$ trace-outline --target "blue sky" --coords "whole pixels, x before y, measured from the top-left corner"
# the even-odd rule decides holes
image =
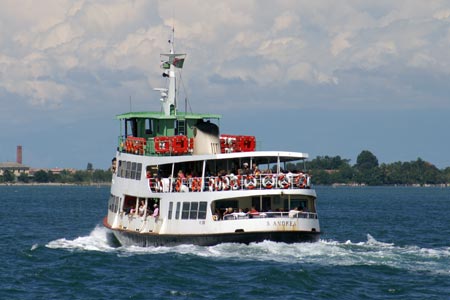
[[[0,161],[15,161],[15,147],[22,144],[24,164],[34,167],[66,167],[84,169],[89,161],[97,168],[108,168],[115,151],[120,126],[113,116],[130,110],[130,97],[133,110],[159,110],[159,95],[151,89],[164,85],[159,64],[159,53],[167,52],[171,26],[175,26],[176,50],[188,54],[182,75],[186,94],[193,112],[222,113],[221,133],[255,135],[263,149],[307,152],[313,158],[319,155],[341,156],[355,163],[357,155],[367,149],[376,155],[380,163],[415,160],[419,157],[441,168],[450,166],[450,1],[148,1],[62,1],[5,1],[0,2],[0,139]]]

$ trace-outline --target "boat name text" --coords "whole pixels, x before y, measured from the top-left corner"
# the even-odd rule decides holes
[[[267,226],[278,226],[289,227],[293,227],[297,226],[297,222],[293,221],[272,221],[274,222],[267,221]]]

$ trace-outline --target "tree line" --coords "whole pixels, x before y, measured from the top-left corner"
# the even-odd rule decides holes
[[[51,171],[40,170],[35,172],[33,176],[30,176],[22,172],[17,178],[11,171],[5,170],[3,176],[0,176],[0,182],[10,182],[33,183],[51,183],[74,184],[108,183],[111,182],[112,174],[110,170],[103,170],[98,169],[94,170],[78,170],[74,172],[67,170],[63,170],[56,174]]]
[[[344,159],[339,156],[319,156],[310,161],[306,162],[306,168],[312,177],[314,184],[330,185],[333,184],[363,184],[375,186],[378,185],[437,185],[450,183],[450,167],[443,169],[439,169],[434,165],[419,158],[417,160],[408,162],[396,162],[388,164],[383,163],[379,164],[377,157],[368,150],[363,150],[357,157],[356,164],[351,165],[349,159]],[[303,164],[290,164],[287,169],[303,169]]]

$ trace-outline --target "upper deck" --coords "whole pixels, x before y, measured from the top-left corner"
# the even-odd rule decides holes
[[[210,134],[217,135],[217,140],[202,140],[201,143],[211,143],[211,149],[210,154],[254,151],[256,148],[256,138],[253,136],[233,135],[225,134],[219,136],[218,127],[214,122],[218,122],[222,116],[218,114],[206,114],[175,112],[169,116],[162,112],[130,112],[115,116],[121,122],[119,139],[118,140],[118,151],[140,155],[159,156],[190,155],[194,153],[194,140],[200,127],[208,127],[217,128],[217,132],[209,132]]]

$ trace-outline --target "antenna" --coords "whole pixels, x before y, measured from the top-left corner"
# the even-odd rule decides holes
[[[186,56],[186,54],[176,54],[174,51],[174,41],[175,31],[173,26],[172,29],[172,37],[168,41],[170,45],[170,53],[161,54],[161,59],[162,58],[160,67],[164,70],[162,76],[168,79],[169,87],[163,90],[159,89],[153,89],[160,92],[161,96],[161,104],[165,115],[176,115],[177,111],[177,105],[178,103],[177,98],[178,94],[177,81],[177,73],[179,73],[181,78],[181,70],[183,66]]]
[[[131,96],[129,96],[129,100],[130,112],[132,112],[132,103]]]

